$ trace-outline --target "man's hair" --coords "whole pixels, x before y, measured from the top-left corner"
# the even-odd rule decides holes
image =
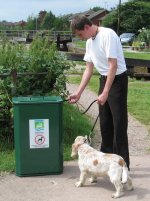
[[[73,32],[75,32],[75,30],[84,30],[84,25],[87,25],[92,26],[92,24],[91,20],[89,20],[86,16],[82,15],[77,15],[79,16],[76,16],[72,19],[71,24],[72,33]]]

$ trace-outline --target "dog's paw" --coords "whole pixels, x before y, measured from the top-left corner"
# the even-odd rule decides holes
[[[84,185],[79,181],[75,183],[75,186],[78,187],[82,187]]]
[[[122,192],[118,193],[120,194],[116,193],[112,194],[112,198],[116,198],[115,199],[120,197],[124,195],[124,194],[123,190]]]

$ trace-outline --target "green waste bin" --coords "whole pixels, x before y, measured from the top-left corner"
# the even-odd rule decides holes
[[[16,175],[19,176],[45,175],[52,174],[58,174],[62,173],[63,169],[63,145],[62,134],[62,104],[63,102],[60,96],[49,96],[45,97],[39,96],[41,97],[32,96],[34,97],[13,97],[14,111],[14,129],[15,149],[16,171]]]

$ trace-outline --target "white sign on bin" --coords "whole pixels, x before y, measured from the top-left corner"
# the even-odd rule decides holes
[[[30,119],[29,122],[29,128],[30,142],[30,146],[31,150],[33,148],[49,148],[49,119]]]

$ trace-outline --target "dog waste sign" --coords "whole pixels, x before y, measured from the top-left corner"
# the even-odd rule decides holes
[[[31,150],[33,148],[49,148],[49,119],[30,119],[29,122],[29,128],[30,142],[30,146]]]

